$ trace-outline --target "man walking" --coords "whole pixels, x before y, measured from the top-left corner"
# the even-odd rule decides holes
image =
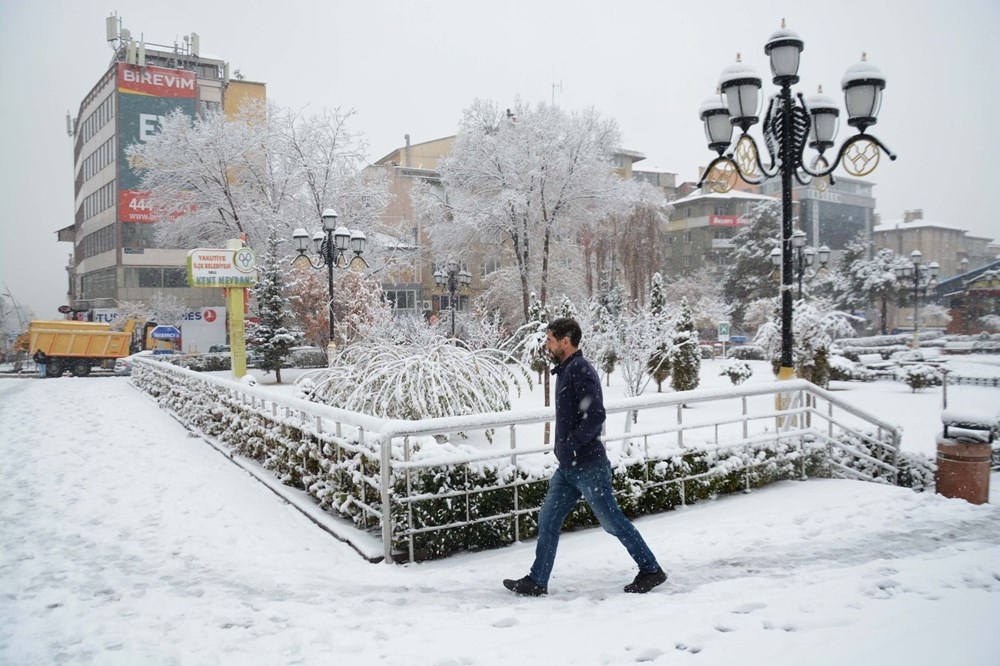
[[[546,348],[557,367],[551,371],[556,375],[556,401],[555,450],[558,466],[551,479],[538,519],[538,536],[534,562],[528,575],[518,580],[504,579],[503,586],[519,595],[536,596],[547,594],[547,585],[553,566],[562,525],[580,497],[584,498],[604,530],[618,538],[638,566],[639,571],[632,583],[624,587],[624,592],[645,593],[664,582],[667,577],[638,531],[623,513],[613,494],[611,468],[604,446],[599,437],[606,417],[599,375],[579,349],[582,334],[579,324],[571,317],[553,320],[547,327]]]

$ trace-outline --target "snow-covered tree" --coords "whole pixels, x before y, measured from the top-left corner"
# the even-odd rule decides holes
[[[668,301],[678,303],[681,298],[686,298],[691,307],[696,329],[700,336],[714,335],[719,322],[731,322],[733,306],[727,303],[723,295],[723,288],[717,274],[707,269],[701,269],[692,274],[683,274],[672,277],[664,286]],[[748,315],[744,312],[744,325]]]
[[[277,384],[281,382],[281,371],[289,357],[291,348],[299,344],[302,338],[301,332],[293,330],[288,325],[289,309],[284,287],[287,261],[280,251],[280,246],[283,241],[278,235],[278,230],[272,227],[267,239],[266,249],[261,257],[258,282],[253,288],[256,304],[258,322],[249,322],[245,339],[249,346],[260,354],[259,368],[267,372],[274,371]]]
[[[606,382],[610,385],[610,374],[615,370],[619,357],[619,352],[623,343],[623,322],[621,317],[612,315],[606,306],[597,300],[593,300],[588,308],[585,327],[582,323],[581,328],[590,333],[585,340],[587,355],[598,369],[606,375]]]
[[[738,326],[742,326],[746,307],[754,299],[773,296],[778,293],[778,283],[774,278],[775,268],[770,259],[771,249],[780,248],[781,224],[780,201],[762,201],[754,204],[748,216],[749,223],[732,240],[734,247],[733,262],[727,270],[723,283],[723,294],[727,303],[733,307],[733,322]]]
[[[889,304],[896,301],[904,287],[898,281],[895,269],[907,260],[899,257],[889,248],[880,248],[870,260],[867,256],[869,243],[864,234],[859,234],[848,243],[836,266],[833,292],[837,307],[848,312],[863,311],[868,310],[873,304],[877,305],[879,313],[879,330],[882,335],[887,334],[887,312]]]
[[[183,317],[188,309],[186,304],[179,298],[169,294],[157,293],[148,301],[116,301],[116,306],[120,313],[111,323],[111,329],[116,330],[123,330],[128,320],[133,320],[139,322],[152,322],[162,325],[181,326]]]
[[[657,271],[652,277],[650,289],[649,313],[658,343],[649,357],[647,363],[647,371],[657,385],[657,392],[662,392],[662,383],[669,377],[671,370],[670,364],[671,350],[670,341],[665,334],[669,324],[666,313],[666,299],[662,275]]]
[[[550,357],[545,348],[547,338],[546,329],[549,319],[547,309],[532,291],[530,298],[528,313],[528,333],[524,345],[524,361],[539,377],[541,383],[550,367]],[[548,406],[548,389],[545,390],[546,398],[544,405]]]
[[[285,290],[291,315],[290,324],[303,333],[303,341],[307,344],[325,349],[329,341],[328,290],[326,275],[307,267],[302,269],[292,269]],[[334,302],[336,316],[337,301],[335,297]]]
[[[157,219],[157,243],[164,247],[222,247],[229,238],[245,238],[250,247],[264,248],[268,229],[275,227],[282,238],[289,238],[295,227],[316,228],[324,208],[335,208],[348,226],[371,230],[374,214],[389,202],[386,183],[375,176],[361,177],[365,146],[359,137],[348,132],[345,124],[350,115],[335,111],[307,117],[270,105],[250,101],[232,118],[219,111],[207,111],[194,119],[179,111],[162,118],[158,134],[127,148],[128,157],[143,176],[141,187],[149,192],[149,205]]]
[[[677,391],[693,390],[698,387],[701,360],[700,355],[698,332],[695,330],[693,313],[686,299],[682,299],[679,314],[675,323],[671,346],[671,387]]]
[[[616,335],[616,366],[620,371],[625,384],[625,396],[640,396],[654,376],[650,371],[650,359],[662,348],[669,348],[670,342],[666,339],[669,329],[660,318],[654,317],[649,309],[636,306],[624,312],[612,328]]]
[[[386,300],[380,282],[367,278],[361,271],[347,270],[338,281],[338,292],[341,296],[339,309],[335,306],[336,326],[339,344],[349,344],[358,339],[366,336],[368,331],[377,320],[393,320],[392,305]]]
[[[829,303],[817,298],[810,301],[799,301],[794,304],[792,320],[793,344],[792,348],[793,364],[797,376],[813,381],[819,385],[825,385],[829,370],[828,355],[833,339],[853,337],[855,333],[849,318],[841,311],[833,309]],[[779,312],[775,311],[775,317],[760,328],[754,341],[764,349],[777,375],[781,349],[781,329]]]
[[[429,218],[433,242],[454,251],[471,245],[473,241],[505,244],[512,256],[521,302],[521,315],[527,321],[531,292],[536,292],[541,303],[547,306],[549,290],[560,271],[570,277],[573,261],[558,262],[559,255],[574,254],[579,262],[578,234],[590,221],[628,212],[638,197],[639,185],[622,179],[613,173],[613,155],[621,142],[617,125],[594,111],[568,112],[557,106],[517,104],[506,112],[493,102],[477,100],[464,113],[452,152],[439,164],[443,194],[427,188],[417,198],[420,211]],[[558,291],[569,293],[568,285]]]

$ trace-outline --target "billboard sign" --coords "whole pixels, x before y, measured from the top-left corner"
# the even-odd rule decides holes
[[[237,249],[197,249],[189,251],[187,259],[187,275],[189,287],[217,287],[232,288],[251,287],[257,282],[257,256],[251,248],[242,247]]]
[[[748,223],[746,220],[735,215],[709,215],[709,226],[723,226],[727,227],[744,226]]]
[[[194,72],[157,67],[142,67],[119,62],[117,75],[119,127],[118,147],[119,153],[119,189],[118,213],[120,222],[147,223],[156,221],[150,210],[145,192],[140,190],[141,176],[126,155],[127,148],[134,143],[142,143],[158,131],[161,118],[178,108],[193,118],[196,111],[196,77]]]

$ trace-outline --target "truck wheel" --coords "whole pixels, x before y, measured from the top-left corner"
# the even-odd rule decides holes
[[[72,373],[74,376],[81,377],[87,376],[90,372],[90,366],[88,362],[82,361],[77,361],[72,367]]]
[[[63,373],[64,368],[62,360],[54,359],[56,360],[50,359],[46,366],[46,375],[49,377],[60,377]]]

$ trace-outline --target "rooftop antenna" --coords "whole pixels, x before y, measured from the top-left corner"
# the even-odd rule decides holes
[[[106,18],[106,39],[112,49],[117,50],[117,42],[119,38],[121,25],[121,19],[114,13]]]

